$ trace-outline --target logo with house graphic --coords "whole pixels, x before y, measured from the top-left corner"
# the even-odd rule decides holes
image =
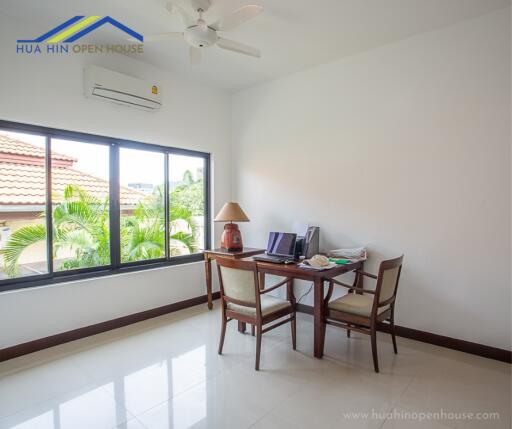
[[[143,43],[144,39],[142,35],[115,19],[109,16],[89,16],[77,15],[53,28],[40,36],[32,39],[17,39],[16,52],[19,54],[41,54],[45,53],[49,54],[54,53],[64,54],[71,53],[120,53],[124,54],[133,53],[143,53]],[[118,44],[79,44],[75,42],[106,24],[109,24],[118,29],[139,43]]]

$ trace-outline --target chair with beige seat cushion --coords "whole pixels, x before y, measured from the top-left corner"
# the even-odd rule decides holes
[[[377,327],[387,320],[389,323],[395,355],[397,351],[394,324],[394,314],[397,289],[401,271],[403,259],[403,254],[401,257],[384,261],[380,264],[378,276],[373,275],[360,270],[356,272],[357,279],[353,284],[359,284],[358,276],[366,276],[376,280],[375,290],[365,289],[354,287],[333,279],[329,283],[329,289],[324,302],[326,311],[325,316],[325,323],[347,329],[347,334],[349,338],[351,329],[371,336],[372,352],[375,372],[379,372],[376,339]],[[348,288],[349,292],[345,295],[330,302],[334,285],[338,285]]]
[[[238,260],[223,258],[218,258],[217,263],[221,296],[222,321],[221,334],[218,353],[222,354],[227,322],[234,320],[256,326],[256,356],[255,369],[259,371],[262,334],[287,322],[291,322],[292,345],[294,350],[296,349],[296,305],[292,285],[292,279],[287,278],[271,287],[264,289],[260,288],[260,277],[256,263],[252,261]],[[265,294],[287,284],[287,300]],[[264,325],[285,317],[287,318],[264,328]]]

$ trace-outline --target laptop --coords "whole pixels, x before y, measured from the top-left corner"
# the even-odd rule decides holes
[[[267,247],[265,255],[258,255],[253,257],[253,260],[265,262],[282,263],[289,263],[295,261],[295,247],[297,238],[297,234],[293,233],[274,232],[270,232],[269,235]]]

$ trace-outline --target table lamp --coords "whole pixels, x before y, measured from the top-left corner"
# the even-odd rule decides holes
[[[221,237],[221,248],[231,251],[243,250],[242,236],[237,224],[232,223],[235,222],[248,222],[249,219],[237,202],[227,202],[222,208],[215,218],[214,222],[230,222],[224,225],[224,230]]]

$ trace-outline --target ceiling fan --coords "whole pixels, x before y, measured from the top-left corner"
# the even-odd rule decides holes
[[[248,5],[241,7],[230,14],[213,23],[208,24],[203,18],[203,14],[210,10],[211,0],[190,0],[193,8],[198,14],[197,19],[189,15],[180,5],[170,1],[166,3],[167,10],[172,13],[177,13],[180,17],[186,28],[183,32],[171,32],[152,35],[144,36],[144,42],[150,42],[168,40],[175,38],[184,38],[189,45],[189,57],[191,65],[198,65],[201,61],[201,49],[210,47],[216,45],[220,48],[255,57],[261,57],[261,51],[255,48],[220,36],[216,32],[220,32],[228,31],[233,29],[257,15],[263,11],[263,7],[256,5]]]

